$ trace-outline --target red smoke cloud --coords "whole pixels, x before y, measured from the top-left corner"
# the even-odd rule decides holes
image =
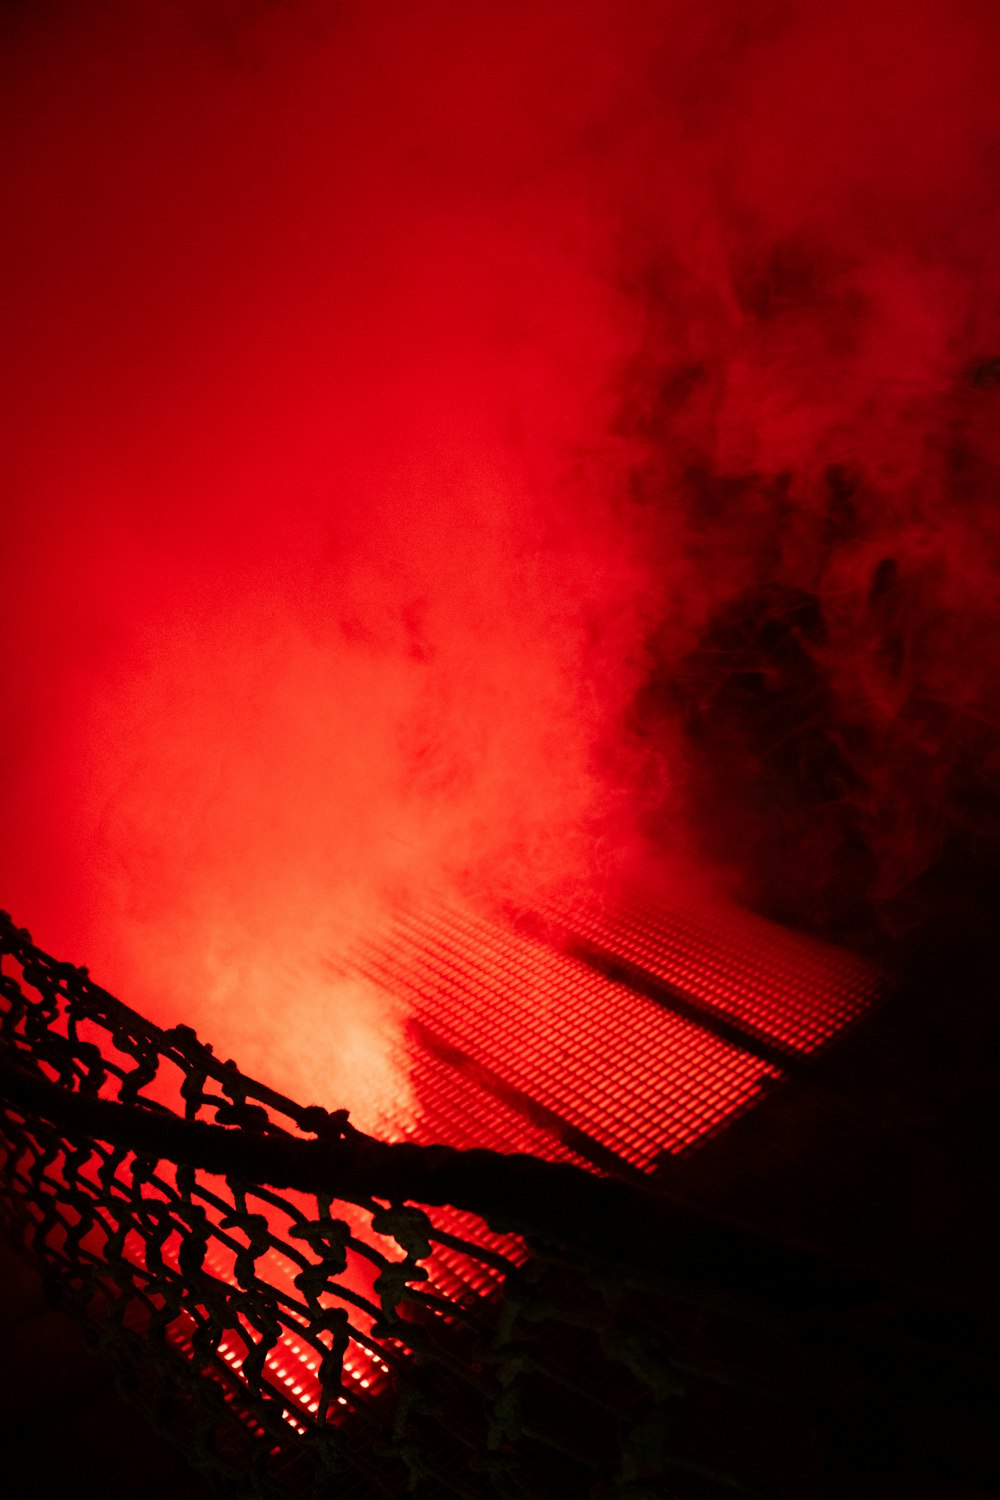
[[[948,849],[976,842],[995,802],[997,269],[995,13],[986,5],[555,3],[393,5],[293,3],[7,8],[0,92],[8,225],[3,243],[5,591],[4,901],[37,937],[165,1019],[191,1020],[250,1065],[312,1091],[286,1018],[330,1009],[315,966],[338,923],[360,920],[387,890],[424,881],[590,883],[641,835],[661,850],[696,849],[751,898],[800,921],[843,922],[893,905]],[[262,1038],[257,1007],[280,1018]]]
[[[897,925],[913,920],[915,887],[935,865],[967,881],[993,859],[997,845],[997,383],[998,313],[996,168],[1000,118],[992,82],[998,17],[984,5],[844,5],[730,9],[661,63],[642,147],[628,146],[633,204],[624,257],[647,313],[643,342],[628,363],[620,425],[631,489],[648,511],[675,598],[656,635],[656,663],[639,715],[649,731],[673,734],[680,716],[703,837],[756,899],[805,921],[852,923],[862,907]],[[641,198],[639,181],[659,188]]]

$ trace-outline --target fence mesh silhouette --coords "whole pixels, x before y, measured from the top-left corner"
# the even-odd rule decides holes
[[[0,1142],[5,1226],[36,1258],[54,1295],[80,1317],[92,1342],[111,1358],[128,1393],[225,1493],[244,1495],[534,1497],[648,1497],[767,1491],[755,1438],[740,1459],[737,1427],[765,1425],[786,1448],[817,1400],[797,1339],[803,1311],[851,1300],[840,1274],[689,1211],[669,1196],[563,1164],[478,1150],[382,1143],[353,1129],[345,1113],[300,1106],[224,1063],[186,1026],[162,1031],[89,980],[87,972],[52,959],[0,914]],[[815,1444],[809,1438],[802,1473],[810,1472]]]

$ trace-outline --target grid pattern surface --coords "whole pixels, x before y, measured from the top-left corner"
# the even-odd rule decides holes
[[[666,986],[743,1026],[747,1032],[793,1052],[810,1053],[863,1013],[878,993],[882,976],[864,958],[791,931],[735,907],[709,901],[667,906],[638,891],[609,909],[549,906],[546,913],[562,931],[658,980]]]
[[[405,999],[411,1012],[456,1055],[474,1060],[472,1079],[453,1072],[452,1088],[468,1115],[479,1112],[482,1143],[506,1149],[530,1149],[554,1158],[553,1132],[561,1122],[597,1148],[597,1165],[606,1151],[622,1167],[648,1172],[665,1152],[683,1151],[753,1102],[779,1071],[590,969],[586,964],[468,910],[442,905],[398,916],[377,939],[368,938],[353,957],[364,976]],[[504,1089],[534,1103],[553,1117],[547,1133],[536,1126],[530,1144],[525,1120],[497,1097]]]

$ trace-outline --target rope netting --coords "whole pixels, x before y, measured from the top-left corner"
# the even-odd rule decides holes
[[[225,1493],[240,1495],[535,1497],[642,1497],[712,1493],[737,1483],[713,1457],[712,1410],[691,1394],[761,1381],[760,1369],[733,1375],[740,1361],[691,1353],[711,1344],[705,1309],[780,1303],[784,1308],[824,1297],[823,1272],[627,1182],[528,1157],[376,1140],[353,1129],[345,1113],[300,1106],[221,1061],[187,1026],[159,1029],[89,980],[86,970],[56,962],[0,913],[0,1146],[4,1227],[33,1252],[53,1293],[82,1319],[92,1342],[112,1359],[125,1390]],[[769,1386],[795,1386],[800,1380],[771,1316]],[[707,1458],[676,1437],[707,1419]]]

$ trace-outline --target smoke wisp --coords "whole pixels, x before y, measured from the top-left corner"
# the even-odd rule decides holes
[[[795,921],[848,931],[869,919],[906,924],[910,895],[937,868],[980,871],[996,850],[997,412],[997,15],[976,1],[895,5],[607,3],[206,4],[7,7],[0,74],[6,188],[3,601],[8,714],[3,736],[3,900],[36,936],[163,1021],[185,1020],[272,1081],[333,1103],[364,1067],[392,1090],[381,1001],[336,993],[320,961],[340,930],[366,921],[393,892],[449,881],[490,889],[598,887],[639,851],[697,861],[755,904]],[[330,1040],[321,1058],[303,1055],[321,1016]]]

